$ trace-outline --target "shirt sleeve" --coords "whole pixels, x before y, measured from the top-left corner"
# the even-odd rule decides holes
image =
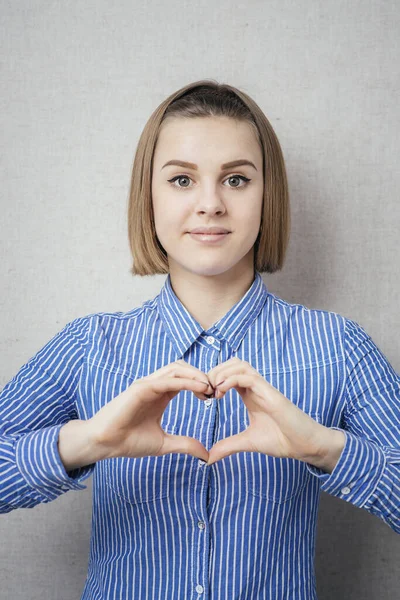
[[[306,462],[309,471],[321,480],[321,490],[341,498],[379,517],[397,533],[400,533],[400,377],[363,328],[355,322],[346,318],[344,346],[346,362],[345,406],[340,427],[331,427],[345,433],[345,445],[337,463],[330,474]]]
[[[58,437],[60,428],[71,420],[79,418],[75,401],[85,354],[85,350],[89,328],[89,317],[80,317],[70,322],[27,362],[5,386],[0,394],[0,513],[5,513],[17,508],[31,508],[40,503],[50,502],[63,493],[72,489],[80,490],[87,488],[81,482],[92,474],[94,464],[66,472],[58,451]]]

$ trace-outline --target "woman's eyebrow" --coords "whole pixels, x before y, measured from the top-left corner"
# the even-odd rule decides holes
[[[254,164],[250,161],[246,159],[238,159],[221,165],[221,170],[227,170],[236,167],[244,165],[248,165],[252,167],[257,171],[257,169]],[[198,166],[194,163],[178,160],[173,159],[169,161],[163,166],[161,170],[167,166],[175,165],[194,170],[198,170]]]

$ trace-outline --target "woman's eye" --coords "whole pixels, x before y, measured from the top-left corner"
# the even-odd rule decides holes
[[[235,188],[240,188],[245,187],[247,183],[251,181],[252,180],[248,178],[241,175],[232,175],[226,179],[226,181],[235,180],[239,180],[241,181],[245,184],[241,186],[239,185],[231,185],[228,187]],[[169,182],[175,187],[181,189],[189,187],[189,185],[174,185],[176,181],[181,180],[185,180],[187,181],[192,179],[189,176],[185,175],[178,175],[167,181]]]
[[[175,187],[181,188],[184,187],[188,187],[188,185],[180,186],[182,185],[176,186],[174,184],[174,182],[178,180],[188,180],[191,178],[185,175],[178,175],[167,181],[169,182]]]
[[[232,180],[240,180],[245,183],[243,184],[245,185],[239,186],[240,185],[228,186],[231,187],[237,188],[241,187],[245,187],[246,185],[250,180],[250,179],[240,175],[233,175],[229,177],[228,177],[226,181]]]

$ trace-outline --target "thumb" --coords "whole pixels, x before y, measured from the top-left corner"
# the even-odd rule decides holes
[[[241,452],[248,451],[246,447],[248,443],[246,445],[246,432],[241,432],[241,433],[234,435],[219,441],[210,449],[209,453],[209,457],[207,465],[208,466],[230,455]]]
[[[182,436],[165,433],[164,442],[161,452],[161,455],[172,453],[185,453],[201,459],[207,462],[209,457],[209,454],[205,447],[196,439],[186,436]]]

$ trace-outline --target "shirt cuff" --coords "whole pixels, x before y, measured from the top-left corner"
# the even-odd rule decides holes
[[[330,429],[341,431],[345,434],[346,439],[344,447],[338,461],[330,474],[307,462],[306,467],[311,474],[319,478],[321,482],[321,490],[331,495],[339,497],[361,508],[371,499],[382,477],[386,464],[385,452],[374,442],[357,436],[349,431],[335,427]]]
[[[59,432],[64,423],[56,426],[52,426],[28,433],[17,440],[15,448],[16,452],[16,464],[21,474],[29,485],[49,501],[55,499],[62,493],[73,489],[77,490],[86,489],[80,482],[88,478],[94,470],[94,464],[83,467],[67,472],[61,460],[58,449],[58,442]]]

